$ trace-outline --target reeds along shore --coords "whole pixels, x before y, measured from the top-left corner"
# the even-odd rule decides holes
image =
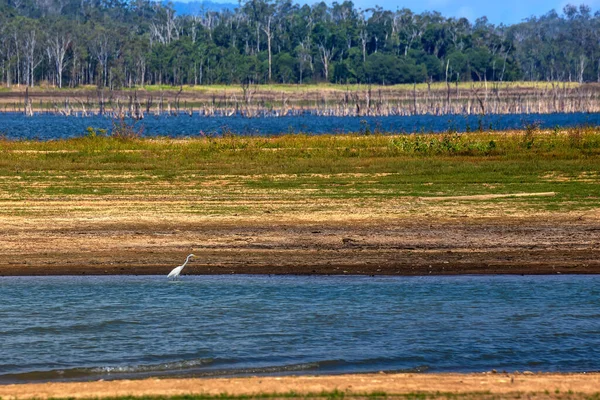
[[[444,88],[437,85],[433,90],[429,84],[426,88],[414,86],[412,90],[383,87],[362,87],[357,90],[345,89],[341,86],[333,90],[329,87],[322,90],[317,88],[293,91],[279,91],[263,87],[235,86],[222,90],[198,91],[179,89],[156,92],[143,90],[106,91],[102,90],[39,92],[32,91],[0,93],[0,110],[4,112],[15,112],[31,116],[37,113],[44,113],[68,116],[104,115],[115,118],[129,117],[140,120],[149,115],[208,116],[276,117],[300,115],[329,116],[384,116],[443,115],[528,114],[571,113],[579,112],[590,113],[600,112],[600,86],[592,85],[575,86],[557,83],[541,87],[504,87],[496,83],[469,86],[449,84]]]

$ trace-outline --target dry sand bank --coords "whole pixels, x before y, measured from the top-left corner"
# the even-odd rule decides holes
[[[587,398],[600,394],[600,374],[524,374],[520,373],[436,374],[381,374],[370,374],[330,376],[304,376],[201,379],[160,379],[59,383],[25,384],[0,386],[0,395],[3,399],[48,398],[64,397],[77,398],[92,398],[122,396],[166,396],[192,394],[200,394],[217,396],[225,393],[236,396],[294,392],[300,396],[336,391],[342,392],[347,396],[376,393],[385,393],[390,396],[420,393],[425,393],[433,397],[446,397],[450,394],[470,398]]]

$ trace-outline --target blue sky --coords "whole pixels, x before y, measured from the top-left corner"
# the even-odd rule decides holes
[[[517,23],[530,16],[534,15],[538,16],[544,14],[553,9],[560,13],[564,6],[569,3],[577,5],[582,4],[588,4],[595,12],[600,6],[600,0],[485,0],[372,0],[354,0],[355,6],[363,8],[378,4],[387,9],[393,9],[405,7],[417,12],[432,10],[440,11],[445,16],[466,17],[472,21],[481,16],[487,16],[489,21],[496,24],[502,23],[509,24]]]
[[[405,7],[419,13],[425,11],[440,11],[444,16],[465,17],[472,21],[481,16],[487,16],[489,21],[495,24],[512,24],[517,23],[532,15],[538,16],[544,14],[553,9],[560,13],[565,5],[570,3],[575,5],[586,4],[590,6],[594,12],[600,8],[600,0],[353,0],[356,6],[363,9],[379,5],[386,9],[394,10]],[[312,4],[320,0],[292,0],[295,2]],[[212,0],[218,2],[237,3],[237,0]],[[329,5],[334,0],[325,0]],[[336,0],[340,3],[344,0]]]

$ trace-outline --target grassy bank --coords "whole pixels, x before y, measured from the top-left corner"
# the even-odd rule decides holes
[[[214,214],[244,212],[265,212],[253,209],[247,202],[253,199],[294,202],[308,209],[328,200],[346,200],[357,206],[401,199],[434,200],[441,205],[447,197],[455,203],[486,205],[511,204],[505,212],[534,210],[565,211],[590,209],[598,206],[600,174],[600,133],[593,128],[567,130],[541,131],[532,128],[524,132],[392,136],[380,134],[310,136],[294,135],[267,138],[231,136],[220,138],[169,139],[141,139],[127,132],[108,137],[92,130],[86,137],[57,141],[0,141],[0,201],[79,196],[106,198],[146,196],[167,196],[180,199],[209,198],[230,203],[243,202],[238,206],[215,206],[209,209],[189,209],[185,212]],[[524,193],[535,194],[527,197],[515,196]],[[425,208],[416,206],[412,212]]]

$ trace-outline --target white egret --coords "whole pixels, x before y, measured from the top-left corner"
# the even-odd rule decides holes
[[[175,280],[178,278],[183,269],[191,258],[195,256],[194,254],[189,254],[191,255],[188,255],[185,262],[181,265],[175,268],[168,274],[168,278],[172,278]]]

